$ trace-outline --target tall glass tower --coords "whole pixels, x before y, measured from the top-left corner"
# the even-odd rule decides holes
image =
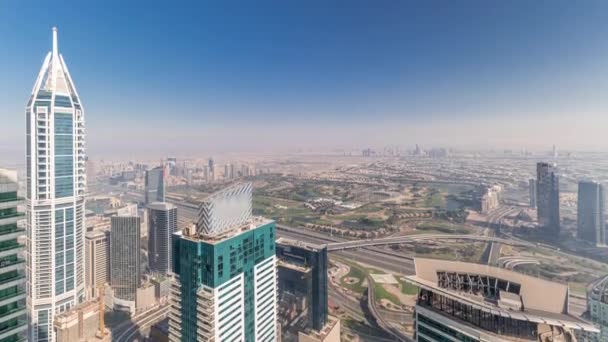
[[[598,246],[605,246],[606,242],[605,207],[605,199],[603,185],[594,181],[580,181],[578,184],[577,221],[577,234],[579,238],[585,240]]]
[[[546,233],[557,237],[560,232],[559,181],[559,176],[554,165],[542,162],[538,162],[537,166],[536,199],[538,224]]]
[[[148,218],[148,262],[151,273],[164,276],[171,270],[172,264],[172,243],[173,235],[177,230],[177,207],[172,204],[163,202],[153,202],[147,206]]]
[[[164,167],[160,166],[162,167],[157,167],[151,170],[145,170],[145,204],[147,205],[154,202],[165,202]]]
[[[47,54],[33,88],[31,97],[26,108],[26,155],[27,177],[26,201],[27,259],[26,270],[27,282],[28,336],[30,341],[54,341],[53,324],[54,315],[67,310],[83,301],[85,296],[84,265],[84,236],[85,230],[84,217],[86,173],[85,169],[84,114],[78,94],[63,58],[58,52],[57,31],[54,27],[52,51]]]

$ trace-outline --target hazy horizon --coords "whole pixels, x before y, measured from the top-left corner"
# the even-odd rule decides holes
[[[4,76],[0,89],[2,133],[0,137],[0,160],[22,162],[25,141],[24,108],[42,60],[50,48],[51,26],[59,26],[59,48],[68,65],[86,111],[87,147],[90,157],[115,157],[212,154],[226,152],[278,152],[299,149],[311,150],[354,149],[390,145],[512,149],[549,150],[554,143],[562,150],[608,150],[608,139],[603,139],[608,107],[608,23],[602,15],[608,10],[608,3],[599,2],[579,4],[556,0],[551,6],[521,1],[500,4],[476,1],[411,4],[392,1],[333,3],[311,1],[304,4],[264,1],[237,7],[222,5],[148,3],[146,13],[140,13],[138,3],[123,4],[119,12],[110,4],[0,3],[0,40],[6,53],[0,56],[0,71]]]

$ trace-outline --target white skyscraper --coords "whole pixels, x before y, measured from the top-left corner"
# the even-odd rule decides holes
[[[29,341],[54,341],[52,324],[55,315],[81,303],[85,297],[84,266],[85,262],[84,243],[85,224],[84,219],[86,174],[85,168],[84,125],[84,112],[77,92],[62,56],[58,53],[57,40],[57,31],[54,27],[52,51],[47,54],[33,88],[31,97],[26,108],[26,127],[27,141],[26,152],[27,174],[26,212],[27,230],[27,301],[29,329]]]

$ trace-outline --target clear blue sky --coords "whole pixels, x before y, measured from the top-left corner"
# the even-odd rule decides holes
[[[198,1],[194,2],[152,1],[0,1],[0,92],[2,132],[0,143],[7,151],[17,138],[16,149],[22,148],[24,107],[39,68],[51,42],[51,26],[59,26],[59,44],[85,105],[91,150],[107,152],[135,136],[140,143],[154,133],[169,141],[167,152],[201,140],[205,149],[223,148],[233,150],[249,144],[232,136],[265,135],[266,144],[272,145],[272,128],[286,132],[284,139],[295,137],[291,145],[306,145],[306,134],[297,135],[298,128],[315,129],[331,143],[332,130],[344,146],[349,138],[362,138],[352,144],[383,143],[413,143],[402,135],[417,137],[415,131],[400,134],[396,124],[406,129],[462,122],[484,126],[496,120],[533,118],[537,122],[556,117],[567,125],[572,118],[604,118],[608,105],[608,1],[407,1],[403,0],[345,1]],[[385,140],[380,139],[384,125],[388,129]],[[374,135],[368,142],[360,135]],[[134,150],[145,144],[133,144]],[[368,132],[364,127],[379,128]]]

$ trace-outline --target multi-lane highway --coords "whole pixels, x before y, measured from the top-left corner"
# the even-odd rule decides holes
[[[520,241],[514,241],[490,236],[476,235],[441,234],[419,234],[421,235],[398,236],[383,238],[331,243],[328,244],[328,251],[336,251],[356,248],[405,243],[429,240],[463,240],[489,242],[497,242],[510,245],[530,247],[534,247],[536,244]]]

